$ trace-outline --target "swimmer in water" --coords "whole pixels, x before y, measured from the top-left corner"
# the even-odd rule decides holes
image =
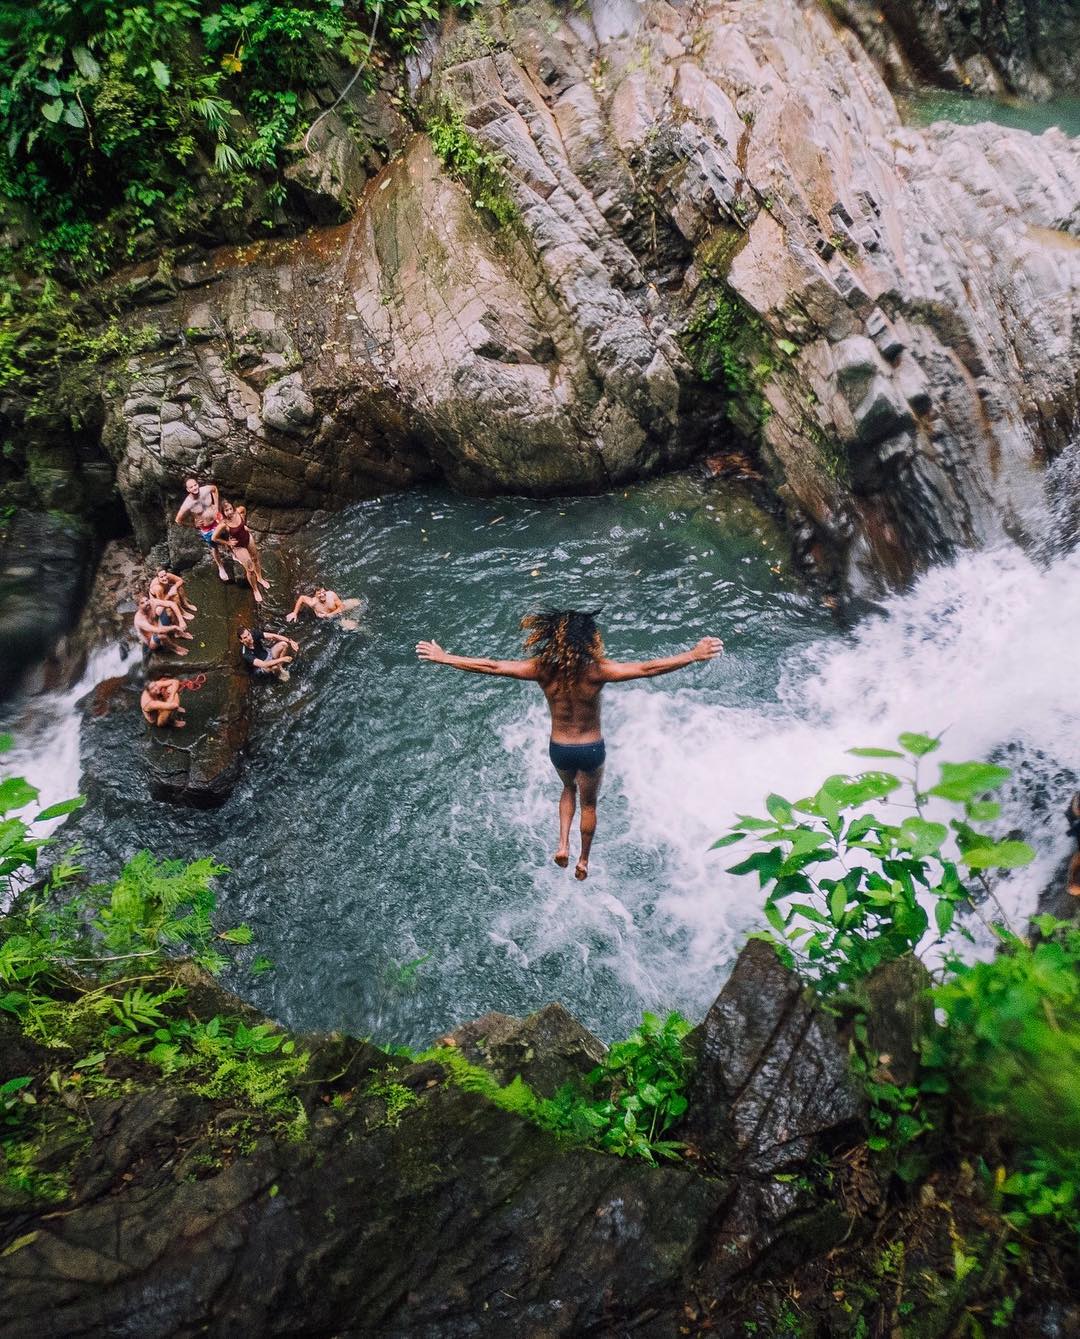
[[[281,634],[243,628],[240,633],[241,658],[248,671],[256,677],[275,677],[284,682],[289,680],[289,672],[286,667],[294,659],[288,652],[299,652],[299,643]]]
[[[562,869],[568,865],[570,832],[579,794],[581,848],[574,875],[579,881],[587,878],[592,841],[596,830],[596,805],[603,775],[605,747],[601,729],[600,694],[605,684],[650,678],[715,658],[724,651],[720,638],[705,636],[691,649],[676,655],[642,662],[620,662],[607,659],[594,612],[553,609],[523,618],[522,625],[528,632],[524,647],[534,653],[528,660],[499,660],[449,655],[434,641],[420,641],[415,648],[419,659],[467,671],[537,682],[545,693],[551,716],[549,755],[563,785],[559,806],[559,843],[553,859]]]
[[[295,622],[303,609],[310,609],[317,619],[325,620],[338,618],[349,609],[354,608],[361,602],[356,599],[343,599],[335,592],[326,588],[317,588],[313,595],[301,594],[297,599],[293,609],[286,617],[286,622]]]

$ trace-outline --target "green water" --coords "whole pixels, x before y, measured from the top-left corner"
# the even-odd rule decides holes
[[[1069,136],[1080,136],[1080,97],[1058,97],[1045,103],[1028,103],[1017,100],[1003,100],[942,90],[933,90],[897,101],[904,119],[913,124],[924,125],[939,121],[946,121],[967,125],[989,122],[1038,134],[1056,126]]]
[[[521,1014],[556,997],[607,1036],[633,1025],[643,1007],[706,1007],[756,910],[712,901],[707,847],[731,813],[730,775],[679,794],[700,733],[695,712],[724,709],[738,715],[775,701],[780,661],[831,630],[827,614],[798,589],[777,558],[771,529],[751,507],[727,504],[705,484],[673,479],[604,498],[476,501],[425,490],[362,504],[314,525],[273,554],[271,569],[289,574],[271,592],[267,626],[277,624],[295,582],[315,578],[368,602],[358,632],[308,625],[300,635],[305,649],[288,686],[259,685],[256,741],[239,788],[223,810],[200,814],[144,800],[143,727],[134,715],[88,720],[83,732],[98,775],[81,833],[92,869],[104,875],[140,846],[181,858],[211,852],[231,869],[220,885],[227,917],[248,921],[277,971],[242,988],[267,1010],[298,1026],[347,1028],[412,1042],[492,1008]],[[518,654],[520,614],[547,603],[600,608],[610,654],[634,658],[670,653],[716,631],[730,647],[724,660],[643,686],[608,689],[605,720],[610,756],[591,879],[584,885],[553,866],[558,782],[546,756],[546,712],[536,686],[470,676],[417,663],[415,641],[431,636],[456,653]],[[403,984],[398,968],[417,957],[427,961]],[[695,919],[711,926],[693,949]]]

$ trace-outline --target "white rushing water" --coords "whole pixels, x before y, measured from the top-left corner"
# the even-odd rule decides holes
[[[96,649],[88,656],[86,668],[76,683],[64,691],[36,695],[25,702],[15,716],[5,721],[4,730],[14,735],[14,747],[0,758],[4,774],[23,776],[40,791],[37,803],[22,813],[24,817],[77,794],[80,773],[79,746],[81,715],[76,706],[99,682],[124,672],[131,650],[114,644]],[[54,820],[35,827],[36,835],[50,835],[63,820]]]
[[[725,708],[689,686],[662,693],[641,687],[609,691],[606,709],[610,762],[600,820],[598,876],[584,885],[548,874],[542,907],[516,907],[492,932],[508,951],[535,957],[566,943],[605,939],[610,966],[629,987],[647,998],[665,998],[674,973],[679,995],[701,1005],[718,985],[718,964],[729,964],[744,935],[761,917],[756,880],[724,873],[740,851],[707,849],[738,813],[763,814],[763,797],[774,790],[793,800],[814,791],[827,774],[868,767],[845,754],[853,746],[892,746],[901,731],[946,732],[940,752],[923,765],[936,778],[935,758],[957,761],[994,757],[1017,770],[1005,797],[1004,828],[1020,828],[1039,854],[1035,864],[1003,881],[997,891],[1005,910],[1020,929],[1068,848],[1061,813],[1080,766],[1080,706],[1067,647],[1067,629],[1080,626],[1080,555],[1072,553],[1040,568],[1017,547],[966,555],[925,575],[911,591],[888,602],[886,615],[867,619],[848,640],[820,642],[782,664],[776,705]],[[539,845],[552,843],[552,791],[542,747],[547,720],[537,705],[504,736],[530,778],[513,815]],[[664,863],[666,893],[635,903],[613,872],[646,858]]]

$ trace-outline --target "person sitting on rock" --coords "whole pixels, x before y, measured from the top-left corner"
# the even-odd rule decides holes
[[[220,523],[218,490],[214,484],[201,483],[196,478],[188,478],[185,482],[186,496],[175,517],[175,524],[182,525],[190,521],[208,547],[210,553],[216,564],[219,577],[222,581],[228,581],[229,577],[223,565],[219,547],[213,537]]]
[[[214,542],[226,544],[234,559],[241,564],[256,602],[261,604],[263,597],[259,585],[269,588],[270,584],[262,574],[258,553],[253,536],[246,524],[246,509],[235,505],[225,499],[221,504],[221,519],[213,534]]]
[[[151,599],[176,602],[184,618],[189,618],[197,612],[197,607],[186,596],[184,578],[163,568],[159,568],[148,586]]]
[[[563,785],[559,806],[559,843],[553,859],[562,869],[568,865],[570,830],[579,790],[581,802],[580,828],[581,848],[574,874],[579,881],[587,878],[591,847],[596,827],[596,804],[602,780],[606,753],[600,722],[600,695],[605,684],[649,678],[679,670],[694,663],[707,661],[723,653],[723,643],[716,637],[704,636],[693,648],[673,656],[642,662],[618,662],[607,659],[594,612],[552,609],[523,618],[521,626],[529,631],[524,647],[536,651],[532,659],[511,661],[449,655],[435,641],[419,641],[415,651],[421,660],[466,671],[537,682],[546,696],[551,716],[549,755]]]
[[[176,728],[185,728],[186,722],[183,718],[186,709],[180,704],[179,689],[180,685],[178,679],[165,677],[154,680],[148,683],[141,694],[140,705],[142,713],[148,724],[160,728],[170,725]]]
[[[256,677],[275,677],[285,683],[290,677],[286,667],[294,659],[287,651],[299,652],[299,643],[281,634],[243,628],[240,633],[241,654],[245,667]]]
[[[186,640],[193,640],[193,634],[188,630],[187,619],[181,611],[180,606],[175,600],[156,598],[150,595],[151,616],[166,627],[176,629],[175,635]]]
[[[133,622],[135,630],[143,644],[150,650],[165,650],[181,656],[188,654],[188,650],[176,645],[176,639],[186,634],[186,629],[173,619],[170,609],[162,607],[160,615],[155,613],[154,603],[147,595],[139,600]]]
[[[296,621],[301,611],[306,608],[311,610],[316,618],[322,620],[338,618],[351,605],[355,605],[358,601],[345,601],[333,591],[326,588],[317,588],[313,594],[302,594],[298,596],[293,609],[286,617],[286,621],[292,622]]]

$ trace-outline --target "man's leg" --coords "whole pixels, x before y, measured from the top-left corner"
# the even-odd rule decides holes
[[[602,766],[593,771],[577,773],[577,782],[580,789],[581,807],[580,819],[581,851],[575,870],[575,877],[579,880],[585,880],[588,875],[588,863],[597,821],[596,812],[596,804],[602,781],[604,770]]]
[[[557,769],[563,788],[559,803],[559,841],[558,848],[554,856],[554,861],[560,868],[566,868],[569,860],[569,843],[570,829],[576,806],[576,786],[573,772]]]

